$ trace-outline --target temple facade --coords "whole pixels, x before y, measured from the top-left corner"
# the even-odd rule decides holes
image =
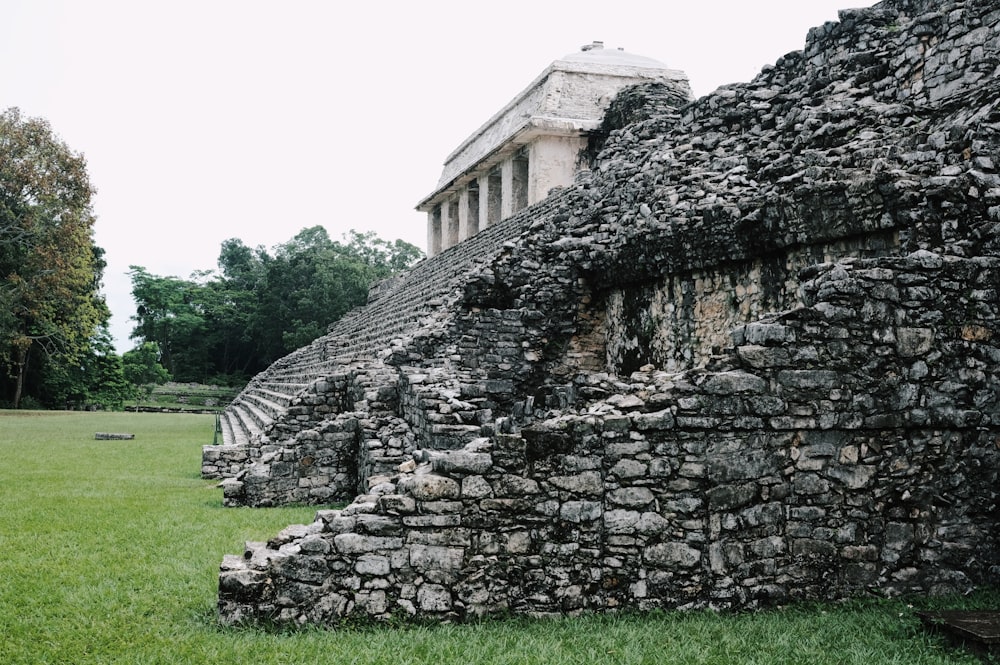
[[[612,99],[621,89],[634,84],[653,81],[668,84],[686,101],[692,98],[687,76],[653,59],[632,54],[620,49],[605,49],[602,42],[594,42],[551,64],[525,89],[453,151],[448,157],[435,190],[417,204],[417,209],[427,214],[427,255],[433,256],[526,207],[544,199],[552,189],[571,184],[577,172],[584,168],[589,133],[598,128]]]

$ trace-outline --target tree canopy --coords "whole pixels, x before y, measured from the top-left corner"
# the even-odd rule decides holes
[[[0,370],[0,397],[17,408],[26,394],[41,400],[47,390],[49,400],[67,399],[71,393],[87,392],[85,387],[68,385],[74,376],[80,381],[80,368],[104,353],[99,347],[99,333],[111,316],[99,290],[104,267],[103,251],[93,243],[94,217],[90,203],[94,191],[87,173],[85,159],[59,139],[45,120],[24,117],[17,108],[0,112]]]
[[[142,342],[155,342],[161,353],[160,361],[176,381],[238,382],[262,370],[278,358],[326,333],[328,326],[365,301],[370,284],[410,266],[423,255],[417,247],[400,240],[389,242],[371,233],[349,232],[342,242],[332,240],[322,225],[306,228],[270,252],[259,246],[252,249],[236,238],[223,241],[218,260],[218,272],[201,271],[186,279],[153,275],[140,266],[131,266],[132,290],[137,309],[132,337]]]
[[[100,292],[105,252],[93,242],[92,188],[83,156],[71,150],[43,119],[29,118],[13,107],[0,113],[0,406],[75,407],[79,406],[120,407],[142,385],[159,382],[168,376],[179,381],[238,383],[267,367],[278,358],[322,335],[330,324],[365,301],[370,284],[410,266],[423,255],[417,247],[399,240],[388,242],[371,233],[350,232],[340,241],[333,241],[322,226],[308,227],[270,252],[259,246],[252,249],[236,238],[222,242],[217,271],[198,271],[188,279],[155,275],[140,266],[131,266],[132,292],[137,305],[132,336],[138,347],[121,358],[115,354],[108,326],[110,312]]]

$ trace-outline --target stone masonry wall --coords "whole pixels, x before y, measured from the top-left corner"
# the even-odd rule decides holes
[[[461,618],[509,611],[532,614],[666,607],[751,607],[801,598],[838,598],[864,593],[947,592],[1000,582],[998,527],[1000,304],[1000,7],[984,0],[888,0],[811,31],[804,51],[788,54],[749,83],[729,86],[680,109],[665,103],[657,86],[638,86],[619,97],[593,143],[593,170],[554,198],[421,264],[409,275],[381,287],[370,304],[257,381],[235,410],[251,434],[241,443],[234,425],[225,452],[206,449],[203,468],[233,476],[224,482],[226,503],[256,505],[357,496],[344,510],[319,510],[315,523],[293,527],[222,562],[220,619],[336,624],[351,618]]]
[[[220,608],[225,621],[252,619],[335,624],[351,617],[386,618],[396,614],[455,619],[505,611],[539,614],[622,608],[683,607],[748,607],[800,598],[836,598],[869,591],[884,593],[961,591],[1000,577],[996,490],[1000,465],[1000,380],[989,369],[1000,356],[996,300],[1000,282],[1000,259],[958,259],[920,252],[911,256],[823,265],[811,270],[805,291],[811,306],[742,327],[734,333],[735,351],[727,368],[670,373],[648,368],[623,380],[592,375],[580,379],[605,388],[610,398],[581,402],[520,432],[475,440],[460,450],[416,452],[416,466],[396,474],[343,510],[321,510],[313,524],[291,527],[267,544],[250,544],[245,557],[227,557],[220,580]]]
[[[460,340],[442,349],[451,309],[464,292],[455,280],[474,270],[474,259],[502,251],[506,243],[529,230],[530,223],[551,214],[562,199],[556,195],[417,266],[405,279],[375,286],[368,306],[339,322],[310,349],[298,351],[254,379],[225,414],[241,438],[231,432],[224,437],[225,445],[203,447],[202,477],[221,479],[225,505],[267,506],[288,503],[319,503],[349,500],[396,467],[417,447],[458,448],[480,434],[481,425],[490,430],[497,398],[513,389],[511,379],[495,379],[484,370],[471,373],[452,368],[452,359],[469,345]],[[502,325],[492,320],[487,310],[484,321],[474,324],[491,350],[482,356],[483,364],[496,362],[506,367],[515,346],[519,355],[522,335],[510,314]],[[270,415],[257,415],[262,408]]]

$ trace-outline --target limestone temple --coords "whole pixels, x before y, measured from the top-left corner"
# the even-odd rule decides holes
[[[220,621],[337,625],[346,621],[399,618],[458,620],[507,612],[534,616],[663,608],[753,608],[796,600],[960,592],[1000,580],[1000,8],[993,0],[886,0],[809,31],[803,50],[788,53],[753,79],[691,101],[684,75],[623,52],[594,48],[558,61],[450,156],[437,189],[418,205],[427,212],[430,256],[405,274],[372,287],[368,303],[253,379],[223,415],[224,445],[204,447],[202,474],[220,480],[225,505],[317,504],[315,518],[224,558],[219,575]]]
[[[433,256],[478,232],[547,197],[552,188],[569,186],[578,172],[586,167],[588,136],[600,127],[605,112],[615,94],[629,85],[645,82],[662,82],[675,92],[678,102],[691,101],[691,92],[685,75],[654,60],[618,50],[606,49],[600,41],[582,47],[580,52],[555,61],[524,90],[463,143],[447,158],[437,189],[420,202],[416,208],[428,214],[428,256]]]

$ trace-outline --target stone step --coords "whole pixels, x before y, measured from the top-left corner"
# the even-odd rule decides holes
[[[955,642],[968,648],[981,657],[987,658],[1000,656],[1000,611],[966,610],[946,610],[942,611],[922,611],[916,613],[927,629],[947,635]]]

